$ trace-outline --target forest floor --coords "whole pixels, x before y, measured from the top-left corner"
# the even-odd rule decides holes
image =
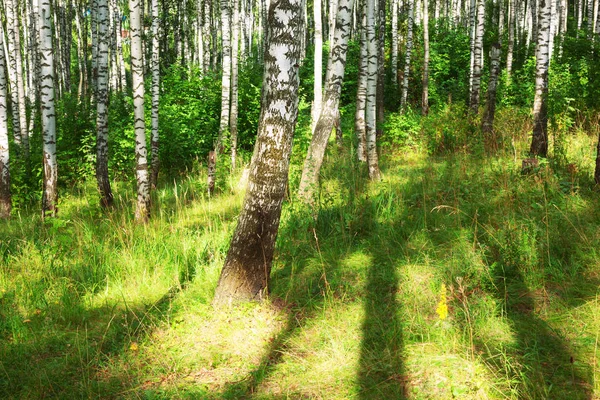
[[[326,160],[316,218],[290,199],[284,205],[268,302],[214,310],[211,299],[242,201],[236,173],[221,182],[221,192],[209,200],[205,194],[205,175],[196,172],[174,183],[164,183],[154,194],[153,219],[143,227],[132,222],[133,191],[131,184],[116,184],[116,208],[110,212],[101,212],[93,182],[61,196],[60,217],[42,222],[36,212],[21,212],[0,226],[0,398],[295,399],[302,398],[329,399],[600,399],[600,199],[592,178],[595,136],[576,135],[563,138],[569,163],[543,162],[529,174],[521,174],[520,161],[527,147],[527,135],[516,135],[512,150],[493,155],[475,154],[468,147],[455,146],[453,151],[434,155],[416,147],[387,147],[382,150],[383,181],[369,184],[365,168],[332,148]],[[297,184],[302,155],[295,152],[290,186]]]

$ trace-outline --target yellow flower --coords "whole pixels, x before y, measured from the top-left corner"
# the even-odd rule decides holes
[[[139,348],[138,344],[136,342],[132,342],[129,348],[129,350],[133,351],[137,351]]]
[[[447,318],[448,314],[447,298],[446,293],[446,285],[442,283],[441,289],[441,293],[440,300],[438,304],[436,310],[436,312],[439,316],[440,320],[444,320]]]

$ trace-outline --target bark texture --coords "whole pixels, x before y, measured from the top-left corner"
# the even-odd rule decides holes
[[[264,299],[268,292],[269,279],[275,244],[280,219],[282,203],[287,185],[292,142],[298,111],[299,66],[301,62],[301,39],[304,35],[303,0],[273,0],[270,5],[267,24],[268,28],[268,36],[266,42],[262,106],[257,139],[251,164],[248,186],[243,206],[216,290],[214,301],[217,304],[227,304],[232,302]]]
[[[352,9],[354,0],[339,0],[333,42],[330,50],[327,76],[328,80],[322,109],[314,131],[304,164],[299,189],[300,199],[307,204],[314,204],[314,198],[318,190],[319,175],[328,141],[332,131],[339,117],[339,103],[345,71],[346,60],[351,28]]]
[[[497,43],[492,46],[490,53],[490,74],[488,86],[487,100],[482,123],[482,131],[484,135],[486,145],[490,151],[495,151],[497,148],[496,139],[494,135],[493,125],[494,121],[496,104],[496,97],[498,78],[500,70],[500,58],[501,50],[500,45]]]
[[[547,116],[548,84],[549,52],[550,14],[550,0],[540,0],[539,5],[539,24],[536,51],[536,68],[535,95],[533,109],[533,117],[534,123],[531,146],[530,147],[530,155],[537,156],[546,157],[548,150],[548,135],[547,131],[548,115]]]
[[[380,180],[380,174],[376,141],[376,100],[378,69],[378,57],[379,53],[377,48],[378,40],[375,23],[376,19],[375,12],[376,7],[375,0],[366,0],[367,5],[366,18],[367,23],[366,28],[368,54],[367,63],[367,85],[366,108],[366,119],[367,153],[369,174],[370,180]]]
[[[473,53],[472,83],[470,97],[470,109],[474,114],[478,114],[480,99],[482,67],[483,37],[484,33],[485,7],[485,3],[484,0],[477,0],[477,4],[476,23],[474,40]]]
[[[131,58],[131,63],[133,90],[135,143],[136,165],[137,197],[135,216],[136,223],[144,223],[148,220],[150,211],[150,190],[148,168],[147,152],[144,111],[144,87],[142,41],[142,29],[141,12],[142,4],[141,0],[129,0],[130,16]]]
[[[7,106],[8,100],[7,96],[6,64],[5,55],[3,47],[4,34],[2,26],[0,23],[0,218],[7,218],[10,216],[12,203],[11,202],[10,182],[9,159],[8,119],[8,111]]]
[[[152,112],[151,121],[152,125],[151,146],[151,187],[156,188],[157,184],[160,164],[159,153],[159,111],[160,89],[160,66],[159,25],[159,0],[151,0],[152,4],[151,14],[152,20],[152,54],[151,59],[152,81]]]
[[[360,162],[367,162],[367,150],[366,127],[365,115],[366,105],[367,77],[367,62],[368,54],[366,36],[366,23],[365,0],[361,0],[359,4],[360,28],[360,42],[359,71],[356,104],[355,121],[355,129],[357,137],[357,157]]]
[[[422,90],[422,114],[427,116],[429,109],[428,95],[429,81],[429,60],[430,56],[429,45],[429,28],[428,5],[428,0],[423,0],[423,44],[424,50]]]
[[[43,182],[42,217],[52,216],[56,216],[58,209],[56,142],[55,88],[54,81],[54,61],[52,41],[51,12],[50,0],[40,0],[40,9],[39,7],[41,27],[40,35],[41,93],[40,92],[41,99],[43,139]]]
[[[405,60],[402,84],[401,99],[401,108],[404,109],[406,108],[408,95],[410,70],[411,56],[413,44],[413,36],[414,14],[414,0],[408,0],[407,32],[406,46],[405,51]]]

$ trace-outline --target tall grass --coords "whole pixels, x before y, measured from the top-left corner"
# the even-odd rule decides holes
[[[117,207],[104,214],[97,206],[97,192],[91,183],[63,196],[59,218],[42,222],[36,213],[25,210],[0,226],[0,398],[258,398],[324,398],[328,399],[443,398],[588,399],[600,396],[598,349],[600,331],[598,197],[591,176],[594,139],[584,134],[560,133],[566,161],[551,160],[529,175],[521,174],[519,162],[528,146],[526,114],[500,109],[497,127],[502,146],[496,155],[485,155],[453,110],[443,110],[426,120],[415,119],[414,137],[401,143],[391,140],[382,153],[383,182],[369,184],[366,170],[345,152],[332,148],[324,167],[318,210],[309,213],[291,198],[284,205],[268,302],[215,311],[210,303],[243,196],[236,188],[239,172],[220,182],[220,194],[207,198],[204,175],[196,170],[180,181],[164,182],[154,195],[153,218],[145,227],[132,222],[133,189],[127,184],[116,184]],[[292,188],[300,168],[292,168]]]

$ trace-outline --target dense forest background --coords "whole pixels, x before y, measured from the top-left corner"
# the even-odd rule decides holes
[[[0,29],[0,398],[330,398],[465,398],[592,399],[600,396],[599,206],[600,161],[600,0],[311,0],[307,2],[291,0],[180,0],[1,0]],[[247,266],[240,295],[227,280],[238,265]],[[269,210],[248,224],[257,203]]]

